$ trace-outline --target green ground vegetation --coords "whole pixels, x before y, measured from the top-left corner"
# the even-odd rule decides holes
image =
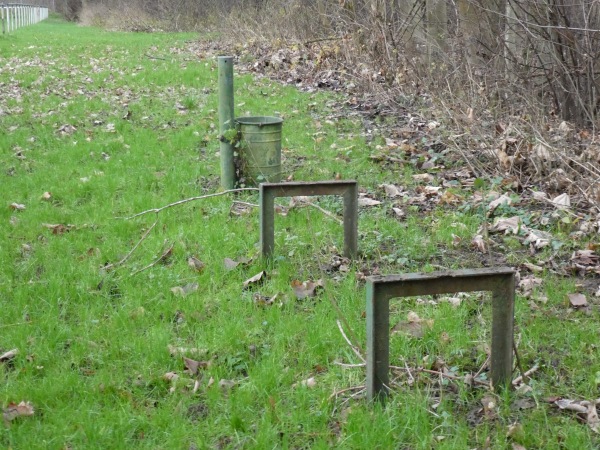
[[[524,391],[496,394],[464,382],[464,375],[475,374],[485,361],[490,331],[490,310],[485,294],[461,298],[458,306],[439,298],[411,299],[393,304],[393,323],[405,321],[410,310],[423,321],[419,332],[393,334],[391,363],[413,369],[395,374],[394,393],[385,407],[369,405],[356,387],[364,384],[364,368],[342,366],[360,363],[335,323],[341,319],[349,339],[365,348],[365,290],[360,274],[480,267],[485,260],[470,244],[485,215],[476,208],[403,206],[405,216],[395,214],[382,194],[382,183],[417,188],[410,166],[381,166],[370,157],[377,142],[365,138],[359,117],[342,119],[331,112],[338,98],[326,92],[308,93],[245,74],[234,77],[237,114],[284,116],[283,167],[296,180],[357,179],[363,192],[383,198],[382,205],[361,207],[359,224],[361,260],[334,267],[342,244],[341,225],[313,207],[297,207],[276,218],[276,256],[268,263],[258,257],[258,209],[232,202],[257,203],[256,192],[210,198],[129,219],[134,214],[184,199],[220,191],[216,61],[191,53],[187,45],[197,35],[118,33],[51,20],[0,37],[0,354],[16,348],[19,354],[0,363],[0,403],[6,423],[0,426],[0,447],[16,449],[111,448],[361,448],[443,449],[494,448],[592,449],[600,444],[594,432],[572,412],[561,411],[546,401],[548,397],[595,400],[599,393],[597,309],[573,310],[566,296],[577,288],[575,280],[547,277],[538,291],[543,302],[517,298],[516,331],[522,367],[540,366]],[[291,284],[322,280],[323,287],[315,297],[298,299]],[[22,401],[31,402],[35,414],[9,420],[7,410]],[[528,260],[508,238],[504,247],[508,263],[517,265]],[[456,380],[418,372],[418,367],[433,368],[441,364]],[[342,206],[336,198],[320,199],[319,206],[339,216]],[[244,289],[243,281],[265,270],[264,283]],[[243,262],[234,268],[224,266],[225,258]],[[455,185],[456,195],[473,195]],[[488,411],[490,395],[496,405]]]

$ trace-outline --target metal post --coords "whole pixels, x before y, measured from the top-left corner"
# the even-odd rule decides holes
[[[260,228],[260,246],[263,257],[267,258],[271,256],[274,250],[274,198],[279,197],[331,195],[344,196],[344,255],[352,260],[357,256],[358,192],[358,185],[355,180],[341,181],[303,182],[279,183],[262,183],[259,188]]]
[[[234,149],[230,139],[225,137],[227,131],[234,129],[234,105],[233,82],[233,57],[229,56],[218,56],[218,75],[219,103],[218,108],[220,131],[220,155],[221,177],[221,187],[225,189],[233,189],[235,185]]]
[[[462,270],[427,273],[414,273],[386,276],[367,277],[366,312],[367,320],[367,395],[369,400],[378,400],[383,401],[389,392],[389,300],[393,298],[463,292],[492,291],[492,314],[491,375],[492,385],[496,388],[508,388],[511,383],[513,359],[515,276],[514,270],[510,268],[494,268],[492,269]]]

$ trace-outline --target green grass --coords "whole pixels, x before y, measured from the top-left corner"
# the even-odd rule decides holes
[[[0,223],[0,354],[16,347],[20,353],[11,363],[0,363],[0,407],[28,400],[35,406],[35,414],[0,427],[0,448],[390,448],[423,449],[504,448],[516,442],[528,448],[563,449],[597,448],[600,442],[572,413],[558,412],[543,401],[550,396],[590,400],[598,397],[597,311],[590,315],[567,309],[566,295],[575,289],[574,282],[551,278],[539,289],[549,300],[533,311],[524,298],[517,301],[516,320],[521,361],[526,368],[539,364],[528,394],[510,393],[498,398],[498,418],[471,423],[486,392],[458,381],[440,390],[436,377],[415,374],[414,383],[404,374],[386,407],[368,405],[364,398],[331,397],[334,392],[364,383],[364,368],[344,368],[335,362],[359,362],[337,329],[333,298],[363,347],[365,340],[365,290],[354,274],[365,266],[385,273],[481,266],[469,244],[481,222],[481,214],[445,207],[428,212],[406,205],[407,219],[400,221],[388,214],[389,205],[360,209],[360,244],[363,259],[344,272],[326,276],[324,293],[314,299],[296,300],[289,283],[323,277],[318,263],[327,263],[342,245],[341,226],[309,207],[276,217],[276,258],[269,264],[258,259],[258,211],[242,216],[231,215],[232,196],[201,200],[127,221],[123,217],[219,189],[218,129],[215,60],[200,60],[185,47],[195,35],[114,33],[71,25],[55,18],[0,38],[0,97],[0,165]],[[361,137],[361,123],[352,118],[326,123],[334,97],[325,93],[306,93],[246,75],[235,77],[237,114],[284,116],[284,171],[298,181],[354,177],[365,191],[381,194],[379,183],[411,184],[411,169],[383,169],[368,158],[373,150]],[[455,308],[444,302],[393,301],[392,321],[404,320],[409,310],[434,321],[421,338],[393,335],[391,363],[426,368],[439,357],[459,375],[476,372],[485,360],[484,343],[489,342],[490,312],[482,296],[471,296]],[[211,362],[196,378],[184,373],[183,358],[169,354],[169,346],[200,350],[187,356]],[[119,269],[107,272],[101,268],[124,258],[156,220],[156,227]],[[270,275],[256,290],[242,291],[242,282],[262,270]],[[253,257],[252,263],[226,272],[223,258]],[[174,295],[171,288],[198,282],[198,289],[184,297]],[[253,293],[278,297],[275,306],[257,306]],[[207,264],[202,274],[193,272],[186,262],[193,255]],[[320,205],[340,214],[341,202],[327,198]],[[172,245],[171,259],[144,269]],[[509,405],[530,398],[534,408],[518,410]],[[507,438],[508,425],[521,423],[522,432]],[[55,233],[44,224],[69,226],[69,232]],[[164,381],[168,371],[181,376],[175,383]],[[238,196],[239,200],[257,203],[256,194]],[[10,210],[10,203],[25,204],[25,211]],[[311,376],[317,381],[313,388],[301,384]],[[222,379],[236,383],[233,388],[219,386]]]

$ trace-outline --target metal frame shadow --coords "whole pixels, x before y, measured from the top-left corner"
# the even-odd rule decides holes
[[[390,335],[389,300],[393,298],[478,291],[492,291],[492,332],[491,355],[491,378],[493,387],[504,386],[511,384],[513,357],[515,282],[515,272],[512,268],[502,267],[500,268],[446,271],[429,273],[412,273],[400,275],[367,277],[366,315],[367,321],[367,396],[369,400],[384,400],[389,392],[389,343]]]
[[[334,195],[343,196],[344,256],[354,260],[357,254],[357,247],[358,233],[357,229],[358,219],[358,183],[354,180],[340,181],[302,182],[276,183],[263,183],[259,185],[260,211],[260,246],[263,257],[270,257],[274,250],[274,199],[279,197]]]

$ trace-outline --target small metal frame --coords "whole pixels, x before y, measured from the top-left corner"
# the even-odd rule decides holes
[[[367,303],[366,307],[367,329],[367,395],[369,400],[384,400],[389,392],[389,341],[390,335],[389,302],[392,298],[479,291],[492,291],[491,381],[494,387],[509,385],[511,381],[513,360],[515,277],[514,269],[504,267],[499,268],[449,271],[426,273],[414,273],[399,275],[367,277]]]
[[[358,217],[358,183],[353,180],[343,181],[303,182],[275,183],[262,183],[259,188],[260,202],[260,244],[263,257],[270,257],[274,250],[274,199],[279,197],[334,195],[343,196],[344,256],[353,259],[357,254],[357,239],[358,233],[357,229]]]

